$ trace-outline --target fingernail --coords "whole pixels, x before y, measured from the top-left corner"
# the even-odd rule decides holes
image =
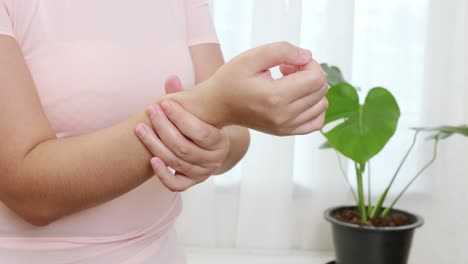
[[[308,50],[301,48],[300,49],[299,56],[297,62],[299,64],[306,64],[310,61],[312,57],[312,53]]]
[[[171,103],[168,101],[164,101],[161,103],[161,107],[166,114],[168,114],[170,112],[171,108]]]
[[[136,130],[137,133],[139,137],[144,137],[147,133],[147,131],[144,125],[140,124],[138,124]]]

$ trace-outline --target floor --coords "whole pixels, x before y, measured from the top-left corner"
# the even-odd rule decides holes
[[[295,251],[275,251],[253,250],[218,249],[188,248],[186,251],[188,258],[188,264],[220,264],[218,263],[227,264],[307,264],[325,264],[333,260],[331,252],[317,252]]]

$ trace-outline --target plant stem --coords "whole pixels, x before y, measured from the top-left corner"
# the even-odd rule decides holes
[[[429,167],[433,164],[437,157],[437,149],[439,140],[438,136],[435,140],[433,154],[434,152],[432,159],[419,171],[398,195],[388,208],[385,209],[381,215],[383,217],[387,217],[390,212],[398,201],[404,194],[407,190],[420,175]]]
[[[389,184],[386,188],[382,195],[380,197],[376,205],[373,209],[370,215],[370,218],[373,219],[379,214],[382,206],[385,200],[387,195],[395,180],[406,160],[414,147],[417,140],[417,137],[420,131],[421,130],[416,130],[415,134],[414,135],[412,143],[405,155],[400,163],[391,180]]]
[[[362,164],[355,163],[356,174],[357,176],[358,197],[358,207],[360,214],[360,218],[361,222],[366,222],[368,218],[367,217],[367,212],[365,206],[365,200],[364,196],[363,183],[362,174],[364,170],[365,164],[360,163]]]
[[[341,159],[340,155],[339,155],[338,151],[335,150],[335,152],[337,156],[338,161],[340,169],[351,191],[355,201],[357,204],[358,200],[356,194],[350,182],[347,174],[345,170],[344,169]]]
[[[369,215],[371,214],[372,210],[372,206],[371,189],[371,167],[370,162],[369,160],[367,165],[368,167],[368,188],[367,186],[368,194],[368,199],[367,210]]]

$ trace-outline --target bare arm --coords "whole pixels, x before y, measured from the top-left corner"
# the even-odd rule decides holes
[[[148,161],[152,156],[134,134],[134,128],[139,123],[151,123],[143,109],[133,117],[112,127],[89,134],[62,139],[57,139],[42,109],[36,89],[17,42],[12,37],[0,36],[0,200],[25,220],[35,225],[45,225],[64,216],[111,200],[129,191],[147,180],[153,173]],[[311,114],[301,109],[308,109],[325,94],[320,87],[326,83],[319,65],[311,60],[310,55],[299,53],[297,47],[284,43],[277,43],[252,50],[223,67],[223,72],[189,90],[158,99],[171,98],[202,120],[217,127],[223,127],[229,124],[242,124],[268,132],[286,135],[288,133],[306,133],[320,129],[322,122],[309,122]],[[287,60],[298,65],[305,65],[302,73],[277,82],[259,77],[258,73]],[[306,119],[299,116],[298,122],[294,121],[294,130],[285,130],[278,117],[285,118],[303,113],[308,114]],[[301,107],[290,99],[309,94]],[[245,104],[257,106],[254,110],[241,108]],[[168,164],[176,170],[184,171],[176,164]],[[280,93],[284,94],[282,102],[276,99]],[[277,111],[270,111],[272,105],[276,106]],[[278,115],[279,108],[285,114],[281,116]],[[234,88],[237,99],[232,96]],[[239,77],[230,81],[231,76]]]
[[[37,91],[18,45],[13,38],[0,35],[0,200],[13,211],[30,223],[36,225],[45,225],[72,213],[104,203],[122,195],[143,183],[154,174],[149,161],[152,156],[134,134],[134,127],[141,122],[151,124],[144,110],[125,121],[109,128],[92,133],[69,138],[57,139],[44,113],[38,97]],[[196,105],[195,93],[183,93],[185,98],[177,99],[182,103],[194,100],[188,105]],[[211,110],[199,111],[200,116],[209,120],[208,114]],[[202,109],[198,104],[197,109]]]
[[[106,202],[127,192],[149,179],[153,172],[147,161],[152,157],[134,134],[134,127],[139,122],[150,123],[143,111],[132,118],[115,126],[86,135],[61,139],[57,139],[54,132],[48,122],[39,101],[36,89],[17,43],[12,37],[0,36],[0,186],[0,200],[30,223],[37,225],[47,224],[65,215]]]
[[[195,71],[195,80],[197,84],[209,78],[214,74],[216,70],[224,64],[222,53],[218,44],[204,44],[191,47],[190,50]],[[247,128],[239,126],[230,126],[223,128],[227,134],[230,140],[230,148],[226,159],[222,166],[214,173],[221,174],[227,171],[237,164],[245,154],[248,148],[250,140],[250,135]]]

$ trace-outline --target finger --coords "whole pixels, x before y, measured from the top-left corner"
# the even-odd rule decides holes
[[[206,169],[183,160],[176,156],[172,151],[168,149],[149,126],[143,123],[138,124],[136,129],[136,133],[139,138],[149,151],[155,156],[159,157],[164,160],[166,164],[175,170],[180,172],[193,178],[202,175],[206,175]]]
[[[295,128],[311,121],[315,119],[323,113],[325,112],[328,107],[328,101],[324,96],[320,101],[305,111],[294,118],[286,122],[285,126],[288,127]]]
[[[280,65],[280,71],[284,77],[285,76],[294,73],[300,70],[300,67],[296,66],[297,65],[293,65],[285,64],[284,63]]]
[[[238,62],[244,66],[244,72],[247,74],[255,74],[269,69],[284,63],[292,65],[304,65],[311,61],[312,55],[310,51],[297,47],[287,42],[277,42],[260,46],[256,48],[246,51],[231,61],[235,63]]]
[[[182,84],[180,80],[177,76],[171,76],[167,78],[165,84],[165,88],[166,94],[169,94],[179,92],[183,90],[183,88]]]
[[[323,126],[325,118],[325,112],[324,112],[321,114],[316,118],[304,124],[293,130],[291,134],[294,135],[304,135],[320,130]]]
[[[193,114],[185,110],[182,106],[175,102],[171,100],[165,100],[160,104],[163,110],[167,117],[177,128],[183,135],[190,139],[196,144],[202,148],[206,149],[211,150],[218,148],[223,139],[223,135],[220,130],[215,127],[200,120]]]
[[[259,76],[268,80],[272,80],[274,79],[270,70],[265,70],[267,71],[260,72],[258,76]]]
[[[206,150],[201,148],[193,142],[187,139],[179,130],[168,118],[159,105],[154,104],[149,106],[148,110],[148,114],[151,120],[152,124],[156,131],[163,144],[169,148],[175,155],[184,160],[193,163],[197,164],[207,155],[209,155]]]
[[[282,77],[273,81],[274,83],[279,89],[283,97],[287,98],[291,102],[317,91],[327,84],[327,80],[321,66],[314,60],[300,68],[300,70],[296,72]]]
[[[151,159],[151,163],[153,170],[155,174],[166,187],[173,192],[181,192],[186,190],[198,182],[188,177],[182,175],[172,174],[169,170],[164,162],[159,158],[155,157]]]
[[[326,84],[319,90],[315,92],[298,99],[288,105],[287,110],[291,117],[296,117],[302,113],[313,107],[326,97],[325,96],[328,91],[328,84]]]
[[[315,97],[319,99],[315,102],[317,102],[328,93],[329,87],[328,83],[326,83],[319,89],[315,90],[315,91],[308,94],[301,98],[299,98],[290,103],[292,104],[290,105],[298,105],[303,104],[304,101],[309,101],[309,102],[311,101],[306,99],[309,98]]]

